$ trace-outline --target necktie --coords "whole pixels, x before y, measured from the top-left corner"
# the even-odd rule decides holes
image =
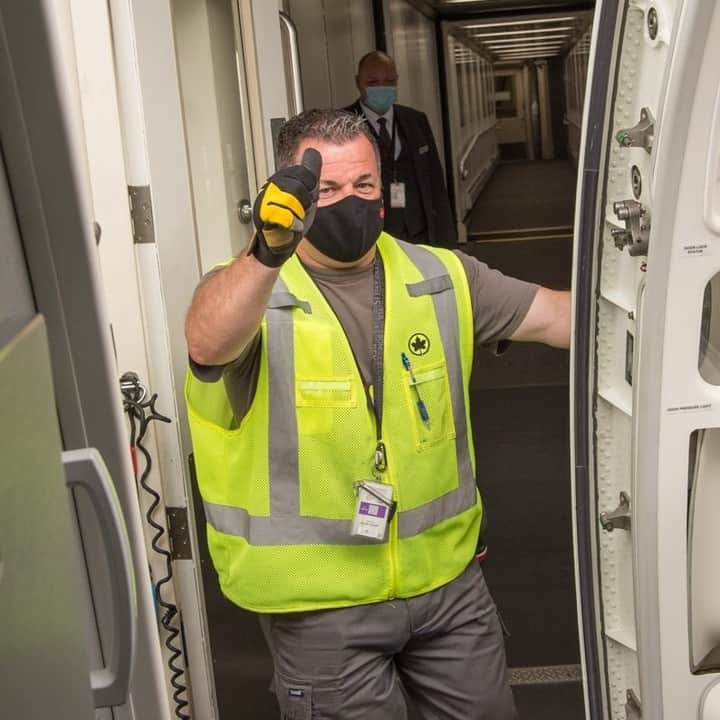
[[[379,130],[378,136],[381,159],[383,166],[387,165],[389,167],[392,163],[394,156],[392,145],[392,141],[386,125],[387,119],[382,117],[378,118]]]

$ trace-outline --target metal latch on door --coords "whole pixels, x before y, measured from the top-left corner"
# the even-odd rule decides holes
[[[629,495],[625,492],[621,490],[619,498],[619,505],[615,510],[601,513],[599,517],[601,525],[605,531],[611,532],[615,529],[630,530],[631,526],[630,501]]]
[[[649,108],[643,107],[640,113],[640,121],[633,127],[619,130],[615,136],[619,144],[624,147],[640,147],[650,153],[653,145],[654,137],[654,118]]]
[[[625,223],[625,228],[613,227],[611,231],[615,246],[621,251],[628,246],[628,251],[631,256],[647,255],[649,240],[650,225],[646,209],[641,203],[633,199],[628,199],[613,203],[613,210],[617,217]]]

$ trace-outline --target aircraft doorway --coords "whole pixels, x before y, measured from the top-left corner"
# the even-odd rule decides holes
[[[461,154],[462,162],[454,173],[456,210],[463,223],[465,242],[459,248],[504,273],[556,289],[570,289],[572,273],[573,229],[579,137],[591,13],[556,13],[478,18],[443,23],[447,49],[448,121],[454,158]],[[483,570],[509,633],[506,644],[512,684],[520,717],[573,719],[584,716],[574,580],[569,443],[569,358],[566,352],[533,344],[519,343],[500,349],[500,358],[491,352],[477,353],[470,387],[480,489],[488,512],[487,542],[490,549]],[[491,74],[491,82],[478,82],[475,67]]]
[[[386,48],[398,63],[400,101],[426,112],[453,183],[457,217],[465,231],[461,249],[506,273],[555,288],[568,288],[570,283],[575,175],[564,112],[562,60],[500,63],[487,51],[478,52],[469,34],[433,21],[406,3],[390,3],[385,18]],[[583,716],[573,574],[569,472],[568,353],[543,347],[517,347],[498,359],[492,352],[478,353],[471,389],[478,470],[489,518],[489,555],[484,567],[493,594],[509,630],[507,649],[514,691],[521,718],[572,720]],[[286,80],[298,89],[303,107],[346,106],[357,96],[353,77],[358,59],[374,47],[378,19],[358,4],[328,2],[308,4],[299,0],[282,6],[297,34],[299,66],[286,66]],[[222,599],[200,536],[216,695],[220,719],[249,700],[255,717],[276,717],[275,699],[267,690],[272,669],[253,617]],[[504,141],[497,124],[508,86],[519,144]],[[586,12],[567,35],[567,50],[591,21]],[[444,134],[441,106],[447,107]]]

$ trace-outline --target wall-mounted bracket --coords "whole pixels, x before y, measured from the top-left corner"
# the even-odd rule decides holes
[[[654,140],[654,118],[649,108],[643,107],[640,113],[640,121],[633,127],[619,130],[615,137],[619,144],[624,147],[642,147],[649,153],[651,152]]]
[[[604,530],[611,532],[615,529],[630,530],[631,526],[630,501],[630,497],[626,492],[622,491],[619,497],[619,505],[615,510],[608,512],[600,513],[600,523]]]
[[[626,715],[626,720],[642,720],[642,712],[640,700],[632,689],[628,689],[626,692],[626,703],[625,707]]]
[[[189,531],[187,512],[187,507],[167,507],[168,530],[170,541],[170,547],[172,559],[192,559],[192,552]]]

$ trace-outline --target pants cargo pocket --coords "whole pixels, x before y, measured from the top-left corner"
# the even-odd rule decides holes
[[[311,720],[312,716],[312,686],[307,684],[294,682],[275,674],[274,684],[276,697],[280,708],[282,720]]]

